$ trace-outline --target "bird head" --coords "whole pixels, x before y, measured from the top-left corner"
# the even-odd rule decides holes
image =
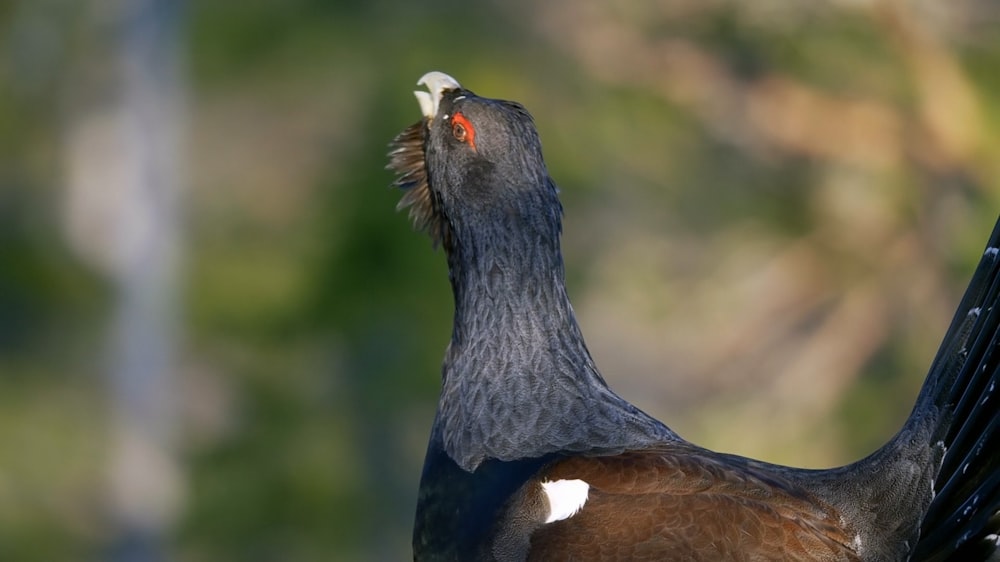
[[[465,221],[478,223],[522,219],[547,206],[558,222],[561,209],[542,157],[539,137],[531,116],[524,107],[515,102],[481,97],[464,88],[453,78],[441,72],[428,72],[417,83],[429,91],[414,91],[424,118],[407,128],[392,141],[388,168],[398,174],[394,184],[405,192],[397,208],[407,208],[416,227],[428,231],[434,241],[449,247],[456,230]]]

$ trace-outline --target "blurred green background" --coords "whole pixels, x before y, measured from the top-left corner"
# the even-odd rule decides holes
[[[412,91],[423,72],[442,69],[481,95],[519,100],[533,113],[566,209],[564,245],[570,293],[596,361],[614,389],[698,444],[777,462],[819,467],[850,462],[886,441],[905,417],[1000,208],[1000,9],[993,0],[663,1],[546,0],[479,3],[291,0],[166,2],[41,0],[0,5],[0,560],[292,561],[409,559],[409,533],[420,467],[437,397],[439,366],[450,332],[451,304],[443,256],[396,211],[385,155],[387,141],[420,116]],[[167,172],[147,175],[167,252],[138,251],[146,261],[130,275],[118,261],[147,223],[133,210],[135,169]],[[166,113],[124,136],[120,120],[159,109]],[[156,379],[145,391],[128,386],[135,369]],[[152,353],[131,344],[130,334],[148,334]],[[163,49],[165,64],[140,48],[146,40]],[[136,154],[164,154],[147,168],[135,164]],[[143,95],[163,103],[128,105]]]

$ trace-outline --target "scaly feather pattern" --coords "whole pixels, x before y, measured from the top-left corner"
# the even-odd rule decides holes
[[[805,561],[1000,560],[1000,334],[1000,220],[939,350],[909,419],[896,436],[871,455],[847,466],[823,470],[798,469],[711,451],[690,443],[613,392],[591,358],[566,292],[560,243],[562,207],[542,157],[541,144],[530,114],[518,103],[479,97],[445,74],[432,71],[419,81],[430,91],[416,93],[425,117],[392,141],[389,167],[398,174],[395,185],[405,192],[399,206],[446,251],[455,307],[453,331],[442,369],[442,388],[421,477],[413,539],[415,560],[570,560]]]

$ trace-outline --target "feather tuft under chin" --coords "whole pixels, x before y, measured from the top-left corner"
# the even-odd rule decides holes
[[[398,175],[391,185],[405,192],[397,205],[397,210],[409,209],[408,214],[415,229],[427,232],[431,237],[435,247],[448,239],[447,225],[437,210],[429,184],[424,151],[424,145],[427,128],[425,119],[407,127],[390,142],[389,163],[386,168]]]

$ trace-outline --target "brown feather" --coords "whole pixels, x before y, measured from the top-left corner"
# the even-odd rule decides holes
[[[392,185],[405,192],[397,205],[397,210],[409,209],[409,216],[415,229],[427,232],[431,237],[435,245],[448,242],[447,226],[441,215],[437,210],[433,192],[430,188],[425,159],[426,118],[408,127],[390,142],[389,163],[386,168],[398,174]]]
[[[560,461],[543,470],[528,486],[547,480],[582,479],[591,485],[590,495],[582,510],[573,517],[537,528],[531,538],[529,560],[772,560],[850,561],[859,560],[838,512],[794,485],[775,480],[774,476],[760,473],[751,465],[729,464],[700,453],[697,448],[680,444],[606,457],[575,457]]]

